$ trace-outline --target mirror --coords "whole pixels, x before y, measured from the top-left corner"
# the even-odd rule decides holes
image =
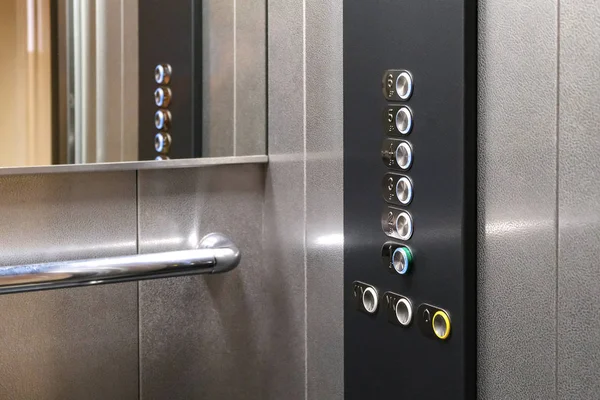
[[[0,76],[5,95],[1,112],[4,145],[0,147],[0,167],[162,160],[208,157],[224,157],[266,154],[266,13],[263,1],[225,7],[222,0],[0,0]]]

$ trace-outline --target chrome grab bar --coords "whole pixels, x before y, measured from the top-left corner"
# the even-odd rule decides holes
[[[42,290],[102,284],[171,277],[201,274],[207,274],[227,272],[237,267],[240,261],[241,255],[237,247],[225,235],[213,233],[204,237],[201,241],[198,249],[126,256],[24,265],[0,267],[0,294]]]

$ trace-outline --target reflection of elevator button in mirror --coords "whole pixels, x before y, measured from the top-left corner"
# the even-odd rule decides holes
[[[411,216],[406,212],[401,212],[397,217],[395,223],[396,232],[398,236],[401,240],[406,240],[410,239],[413,233],[413,225]]]
[[[161,87],[156,89],[154,93],[155,103],[158,107],[167,107],[170,105],[171,99],[171,92],[170,88],[165,88]]]
[[[412,165],[412,161],[413,155],[411,146],[406,142],[401,142],[396,149],[395,154],[396,162],[398,166],[402,169],[408,169]]]
[[[432,327],[435,334],[439,339],[443,340],[447,339],[450,334],[451,327],[450,320],[449,316],[443,311],[437,311],[434,315],[432,321]]]
[[[171,79],[172,69],[170,65],[168,64],[160,64],[155,67],[155,73],[154,71],[155,79],[156,83],[161,84],[169,84]]]
[[[171,143],[171,137],[169,133],[166,133],[160,132],[155,135],[155,139],[154,143],[156,151],[160,153],[168,153]]]
[[[413,256],[411,251],[408,247],[400,246],[393,251],[391,258],[391,260],[394,270],[398,273],[402,275],[406,274],[409,271],[413,261]]]
[[[397,112],[395,118],[396,129],[400,133],[405,135],[411,132],[413,122],[412,119],[412,115],[410,111],[407,107],[401,107]]]
[[[171,116],[169,111],[167,110],[158,110],[155,114],[155,125],[157,129],[161,130],[165,130],[170,128]]]
[[[404,205],[408,204],[412,201],[413,193],[413,189],[411,181],[406,177],[401,177],[398,181],[396,185],[396,196],[398,200]]]

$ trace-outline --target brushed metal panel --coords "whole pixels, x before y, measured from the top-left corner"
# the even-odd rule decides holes
[[[265,0],[257,0],[247,1],[235,0],[235,15],[235,80],[235,103],[234,156],[266,154],[266,94],[266,7]]]
[[[2,349],[0,356],[0,398],[21,399],[136,399],[138,394],[138,364],[137,283],[124,284],[0,296],[0,345]],[[136,185],[134,172],[121,173],[9,176],[0,178],[0,225],[4,228],[0,234],[0,249],[3,265],[69,259],[131,254],[136,254]]]
[[[203,123],[202,136],[203,144],[202,151],[204,157],[234,156],[235,86],[234,74],[235,70],[234,47],[235,34],[234,20],[235,0],[202,0],[203,18],[202,22],[203,36]]]
[[[306,7],[306,215],[307,287],[307,399],[324,400],[344,399],[343,312],[343,100],[343,5],[340,1],[306,0]]]
[[[478,377],[479,397],[489,399],[510,399],[555,398],[556,290],[556,201],[557,1],[538,0],[526,2],[509,0],[479,2],[479,199],[478,312]]]
[[[265,197],[264,236],[264,251],[271,269],[279,269],[294,287],[286,297],[291,311],[287,320],[289,328],[294,330],[293,339],[294,346],[288,348],[287,361],[279,365],[277,379],[286,379],[286,385],[280,389],[279,397],[293,400],[306,398],[307,368],[306,362],[307,342],[306,288],[307,282],[306,267],[307,263],[306,234],[306,182],[305,177],[306,157],[305,150],[306,140],[304,104],[305,100],[304,35],[303,2],[288,0],[267,0],[268,19],[267,59],[268,65],[268,152],[270,161],[268,170]]]
[[[600,2],[596,0],[560,0],[560,79],[559,96],[560,102],[559,129],[559,227],[558,284],[558,343],[557,347],[558,399],[586,399],[597,398],[600,391],[600,322],[597,317],[600,313],[600,274],[597,261],[600,257],[600,187],[597,180],[600,175],[600,137],[597,132],[600,121],[600,44],[596,39],[600,33]]]
[[[275,262],[282,248],[273,248],[273,254],[263,252],[263,243],[268,243],[268,238],[263,239],[263,214],[269,209],[264,205],[265,165],[233,165],[191,170],[141,171],[139,175],[139,201],[140,253],[193,247],[204,233],[219,231],[231,237],[242,251],[242,262],[235,271],[221,275],[171,279],[140,283],[141,379],[141,395],[142,399],[189,398],[226,399],[263,399],[300,398],[292,395],[290,382],[295,382],[303,369],[295,367],[304,352],[304,332],[302,328],[304,296],[301,265]]]

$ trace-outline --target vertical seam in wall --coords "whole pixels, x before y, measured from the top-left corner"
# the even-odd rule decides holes
[[[142,400],[141,399],[142,391],[142,386],[141,345],[141,318],[140,295],[140,281],[137,281],[136,285],[137,291],[137,315],[138,339],[137,343],[138,352],[137,356],[138,360],[137,367],[138,365],[138,399]],[[136,170],[136,253],[140,255],[140,212],[139,191],[140,187],[139,182],[139,170]]]
[[[124,32],[125,28],[124,21],[125,16],[124,15],[125,11],[124,2],[126,0],[121,0],[120,5],[120,27],[121,31],[120,40],[120,84],[121,82],[120,91],[120,161],[126,161],[125,157],[124,144],[125,127],[124,120],[124,115],[123,110],[125,106],[125,89],[124,91],[125,83],[125,53],[124,49],[125,45],[125,37]],[[137,172],[136,174],[136,186],[137,184]]]
[[[555,398],[558,399],[559,388],[558,385],[558,371],[559,365],[558,348],[559,326],[559,313],[558,309],[559,299],[559,259],[560,251],[559,247],[560,243],[559,239],[560,233],[560,191],[559,193],[560,177],[559,171],[560,160],[559,156],[560,148],[560,14],[561,10],[560,5],[560,0],[557,0],[557,15],[556,19],[557,33],[556,75],[556,177],[555,186],[556,194],[555,205],[556,209],[555,222],[556,231],[555,260],[555,326],[555,368],[554,372],[555,376]]]
[[[302,42],[303,96],[303,182],[304,190],[303,197],[304,201],[303,210],[304,223],[303,248],[304,252],[303,256],[304,260],[304,313],[304,328],[305,338],[304,336],[305,356],[305,399],[308,399],[308,300],[307,302],[308,292],[307,237],[307,86],[306,81],[307,73],[306,50],[306,0],[302,1]]]
[[[233,0],[233,156],[237,156],[237,0]]]

